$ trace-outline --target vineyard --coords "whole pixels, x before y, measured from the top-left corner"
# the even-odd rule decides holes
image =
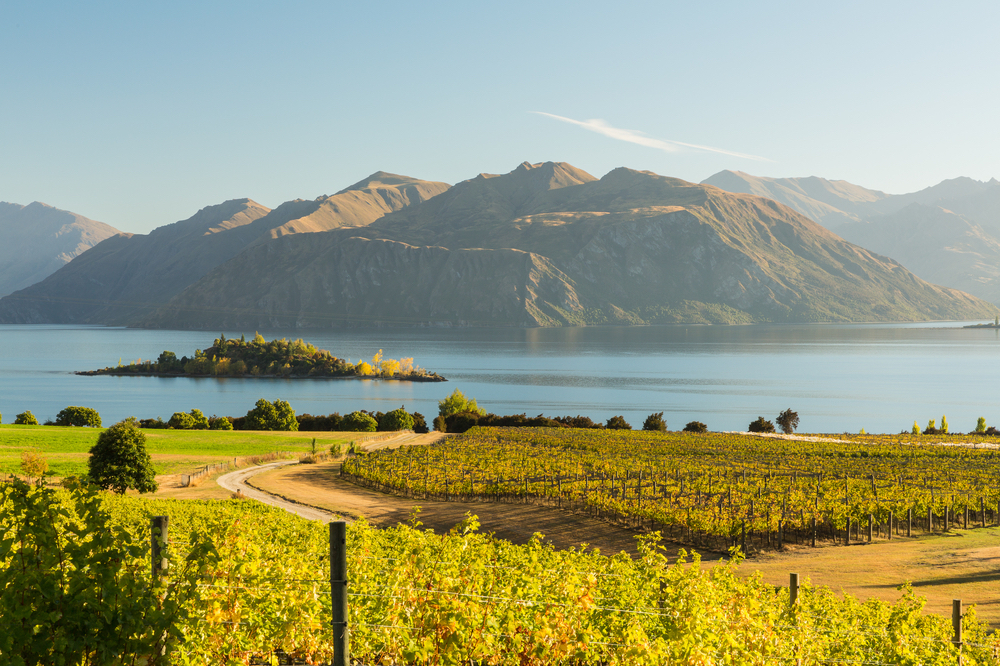
[[[410,447],[359,455],[344,462],[343,477],[361,485],[418,498],[540,503],[586,512],[595,517],[657,532],[675,541],[722,552],[737,545],[746,554],[791,543],[814,545],[821,541],[845,543],[1000,522],[1000,452],[987,439],[960,435],[949,444],[917,435],[848,436],[820,441],[789,440],[736,434],[527,428],[476,428],[428,447]]]
[[[538,540],[519,547],[478,533],[472,515],[445,536],[420,529],[419,522],[379,531],[360,521],[349,526],[346,544],[351,655],[363,664],[819,664],[956,664],[960,654],[965,665],[993,663],[998,643],[969,609],[961,620],[962,645],[955,645],[950,620],[921,613],[922,601],[905,588],[896,604],[839,597],[827,589],[801,585],[793,602],[789,590],[738,577],[732,563],[705,568],[695,555],[671,563],[654,535],[641,538],[640,557],[606,556],[584,549],[558,551]],[[0,640],[0,660],[7,664],[104,663],[115,650],[132,658],[119,663],[156,663],[161,654],[175,664],[277,663],[278,654],[297,663],[326,663],[332,658],[330,558],[326,527],[249,501],[185,502],[102,495],[80,488],[71,493],[8,483],[0,488],[0,612],[6,621]],[[169,515],[169,536],[165,541],[154,535],[162,572],[150,582],[150,518]]]

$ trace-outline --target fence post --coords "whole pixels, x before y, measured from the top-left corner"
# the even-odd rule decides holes
[[[847,517],[847,522],[845,534],[845,546],[850,546],[850,536],[852,525],[851,517]]]
[[[796,605],[798,600],[799,586],[799,573],[789,573],[789,604],[793,609]]]
[[[953,599],[952,616],[952,621],[954,633],[953,642],[958,649],[958,658],[957,663],[961,666],[962,662],[962,599]]]
[[[874,523],[873,518],[873,514],[869,513],[868,520],[867,542],[872,544],[873,538],[873,525]]]
[[[334,655],[333,666],[346,666],[350,663],[349,652],[349,643],[347,579],[346,523],[342,521],[329,523],[331,601],[332,605],[332,622]]]
[[[911,533],[913,518],[913,511],[912,507],[907,509],[907,529],[906,534],[907,538],[911,538]]]
[[[151,519],[151,546],[150,550],[151,556],[151,576],[154,583],[164,574],[168,567],[167,553],[168,541],[168,534],[169,516],[153,516]]]
[[[814,514],[812,518],[812,547],[814,548],[816,547],[817,531],[817,520]]]

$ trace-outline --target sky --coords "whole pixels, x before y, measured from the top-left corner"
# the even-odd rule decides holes
[[[332,194],[379,170],[453,183],[486,173],[506,173],[522,162],[566,161],[599,177],[620,165],[698,182],[725,168],[772,177],[822,176],[892,193],[914,191],[960,175],[985,180],[1000,175],[999,2],[588,2],[339,2],[65,2],[13,0],[0,4],[0,200],[23,204],[38,200],[138,234],[189,217],[202,207],[245,196],[272,208],[287,200]]]

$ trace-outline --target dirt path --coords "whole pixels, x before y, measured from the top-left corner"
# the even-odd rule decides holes
[[[276,470],[289,465],[299,465],[296,460],[284,460],[264,465],[237,470],[220,476],[216,481],[219,486],[232,492],[239,492],[248,497],[278,507],[307,519],[328,522],[339,518],[334,514],[324,510],[296,503],[259,490],[247,484],[247,479],[270,470]]]
[[[339,478],[340,461],[317,464],[278,467],[255,476],[251,482],[253,487],[346,516],[363,517],[376,526],[389,526],[409,520],[415,507],[422,507],[418,518],[426,527],[438,532],[446,532],[462,520],[468,511],[478,516],[482,532],[493,532],[496,536],[517,543],[526,543],[535,532],[540,532],[557,548],[579,547],[584,542],[608,555],[623,551],[633,554],[637,552],[634,532],[598,521],[586,516],[547,507],[469,502],[440,502],[408,499],[358,487]]]

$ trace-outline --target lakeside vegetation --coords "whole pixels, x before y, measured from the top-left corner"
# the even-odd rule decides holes
[[[334,356],[327,350],[319,349],[301,339],[290,341],[284,338],[267,341],[259,333],[249,342],[242,335],[240,339],[227,339],[221,334],[207,350],[196,350],[193,359],[183,355],[179,359],[173,351],[163,351],[155,361],[139,359],[132,363],[106,367],[98,370],[76,372],[80,375],[229,377],[254,378],[359,378],[435,382],[447,381],[440,375],[413,365],[413,358],[392,359],[384,357],[381,349],[369,362],[359,358],[357,364]]]

